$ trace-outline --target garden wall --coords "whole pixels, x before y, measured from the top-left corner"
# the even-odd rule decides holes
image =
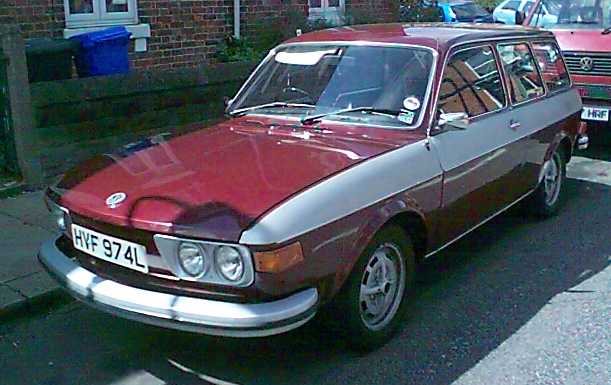
[[[170,71],[147,71],[124,75],[34,83],[30,85],[34,125],[32,140],[37,153],[29,155],[39,160],[45,180],[61,173],[75,164],[95,154],[110,151],[114,148],[161,132],[181,132],[189,130],[188,124],[201,121],[209,123],[222,119],[224,107],[223,96],[233,96],[257,63],[228,63],[202,68],[187,68]]]

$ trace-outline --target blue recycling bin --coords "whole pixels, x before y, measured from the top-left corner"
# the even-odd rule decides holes
[[[75,61],[77,72],[80,77],[101,76],[105,75],[125,73],[129,72],[128,45],[131,34],[123,27],[114,27],[106,29],[74,36],[70,39],[76,40],[80,42],[80,49],[75,57]]]

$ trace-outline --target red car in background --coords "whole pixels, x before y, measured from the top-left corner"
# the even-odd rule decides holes
[[[582,120],[589,122],[589,127],[609,129],[611,118],[611,0],[538,0],[525,21],[524,25],[541,27],[550,30],[554,33],[562,51],[570,74],[582,97],[584,106],[581,116]],[[543,18],[542,9],[546,8],[556,17],[547,16]]]

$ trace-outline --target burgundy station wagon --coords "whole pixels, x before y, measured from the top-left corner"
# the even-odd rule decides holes
[[[96,157],[66,174],[61,181],[47,190],[47,202],[61,230],[61,236],[43,245],[38,257],[45,267],[73,296],[109,313],[154,325],[215,335],[247,337],[282,333],[305,324],[327,303],[357,347],[374,347],[388,339],[401,323],[418,263],[523,199],[535,213],[545,217],[554,214],[561,204],[565,167],[582,132],[580,124],[581,101],[570,80],[553,33],[518,27],[391,24],[337,28],[299,36],[273,49],[227,106],[228,121],[175,138],[156,137],[111,155]]]

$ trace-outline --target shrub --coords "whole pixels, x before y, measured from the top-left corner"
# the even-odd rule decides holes
[[[223,42],[219,44],[216,56],[219,62],[251,61],[258,61],[264,56],[264,52],[258,51],[252,43],[247,38],[238,39],[231,35],[225,37]]]

